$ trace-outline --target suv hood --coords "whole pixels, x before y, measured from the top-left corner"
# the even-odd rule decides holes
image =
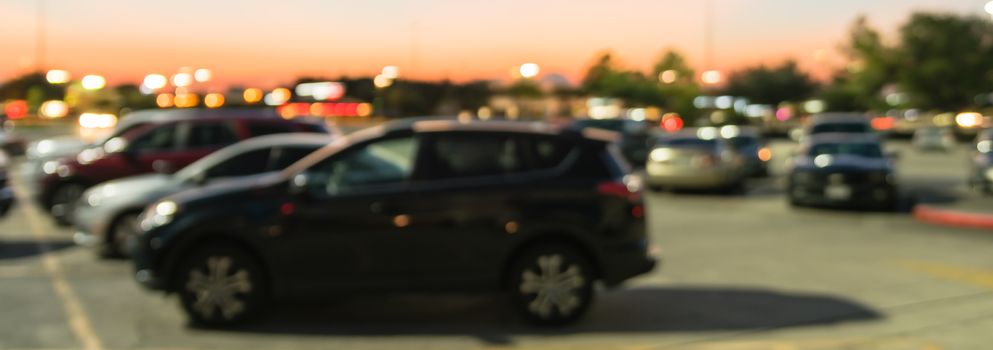
[[[148,174],[110,181],[93,187],[87,190],[81,198],[93,206],[137,205],[144,206],[150,202],[184,188],[183,182],[170,175],[160,174]]]
[[[188,204],[246,192],[257,188],[261,188],[273,185],[283,180],[283,177],[280,171],[276,171],[260,174],[247,176],[213,181],[203,187],[187,190],[168,196],[167,199],[181,204]]]
[[[885,158],[869,158],[852,155],[832,155],[829,162],[820,166],[817,165],[814,157],[804,156],[797,157],[793,164],[794,170],[819,171],[829,172],[846,171],[864,172],[869,171],[890,171],[892,167],[890,160]]]

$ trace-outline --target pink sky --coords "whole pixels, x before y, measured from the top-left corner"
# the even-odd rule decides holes
[[[647,70],[665,48],[674,47],[686,54],[697,69],[704,69],[705,1],[645,0],[587,1],[583,0],[501,1],[461,0],[365,0],[212,1],[182,0],[163,2],[112,0],[45,0],[45,68],[65,68],[78,77],[84,74],[104,74],[112,83],[137,82],[147,73],[173,74],[182,66],[212,68],[217,88],[230,84],[268,87],[288,82],[298,75],[373,75],[384,65],[399,65],[402,77],[420,79],[508,79],[511,67],[526,62],[540,63],[543,74],[559,73],[577,81],[596,53],[610,49],[627,67]],[[806,68],[820,75],[843,63],[836,51],[854,17],[866,13],[875,26],[890,33],[915,10],[981,14],[986,0],[840,0],[830,1],[766,0],[714,0],[715,68],[727,71],[749,65],[795,58]],[[38,0],[4,0],[0,5],[0,82],[34,68]],[[815,59],[819,50],[826,59]]]

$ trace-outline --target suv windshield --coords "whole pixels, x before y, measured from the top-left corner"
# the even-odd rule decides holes
[[[828,144],[819,144],[811,146],[808,155],[814,157],[821,155],[851,155],[869,158],[882,158],[883,156],[881,148],[878,144],[870,143],[830,143]]]
[[[866,133],[871,131],[868,125],[860,123],[826,123],[824,124],[815,125],[811,130],[811,134],[830,133]]]
[[[747,136],[737,136],[739,137],[730,138],[729,140],[732,145],[736,148],[740,149],[741,148],[753,146],[758,145],[759,141],[757,137]]]
[[[715,148],[717,145],[717,141],[713,139],[708,140],[695,138],[677,138],[675,139],[661,140],[658,144],[658,146],[674,148]]]

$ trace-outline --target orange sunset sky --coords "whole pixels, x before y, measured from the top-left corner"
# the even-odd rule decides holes
[[[34,69],[39,9],[44,15],[44,67],[68,69],[76,78],[85,74],[104,74],[111,83],[137,82],[147,73],[173,74],[182,66],[211,68],[215,74],[214,87],[221,88],[230,84],[268,87],[292,81],[297,75],[375,75],[383,65],[399,65],[402,78],[470,80],[475,79],[509,79],[509,69],[526,61],[541,64],[542,74],[559,73],[576,82],[597,52],[610,49],[628,67],[646,70],[665,48],[674,47],[686,54],[698,70],[705,64],[705,1],[643,0],[588,1],[584,0],[428,0],[424,1],[364,0],[205,1],[201,0],[150,1],[116,0],[0,0],[0,82]],[[726,71],[753,64],[774,63],[791,57],[819,76],[844,63],[836,51],[853,19],[860,14],[868,15],[873,26],[891,34],[915,9],[965,14],[982,14],[986,0],[713,0],[714,68]]]

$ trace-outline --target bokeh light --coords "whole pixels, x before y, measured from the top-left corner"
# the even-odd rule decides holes
[[[40,113],[45,117],[52,118],[60,118],[65,117],[68,113],[68,107],[66,103],[60,100],[50,100],[42,103],[39,109]]]
[[[722,75],[719,71],[715,70],[709,70],[702,73],[701,77],[701,81],[706,84],[711,85],[716,85],[721,83],[723,79]]]
[[[199,105],[199,96],[194,93],[182,93],[176,95],[174,99],[174,106],[181,108],[191,108],[195,107]]]
[[[525,63],[520,66],[519,71],[520,75],[525,78],[533,78],[537,76],[540,72],[540,68],[538,64],[534,63]]]
[[[224,105],[225,99],[223,95],[219,93],[208,93],[204,98],[204,105],[209,108],[218,108]]]
[[[677,71],[673,70],[668,70],[661,72],[659,75],[659,81],[666,84],[671,84],[675,82],[679,78],[678,73]]]
[[[117,123],[117,118],[115,115],[107,113],[82,113],[79,118],[79,125],[84,128],[93,129],[102,129],[114,127]]]
[[[356,108],[356,112],[357,116],[363,117],[367,117],[371,115],[372,113],[372,108],[370,104],[368,103],[360,103]]]
[[[170,108],[174,106],[174,95],[170,93],[161,93],[156,96],[156,103],[159,108]]]
[[[388,87],[392,85],[393,81],[387,77],[383,75],[378,75],[374,78],[373,83],[374,81],[374,86],[378,88],[384,88]]]
[[[49,70],[46,74],[46,79],[49,83],[54,84],[64,84],[70,80],[70,75],[68,71],[64,70],[59,70]]]
[[[172,76],[172,85],[179,87],[185,87],[190,86],[193,82],[193,77],[188,73],[178,73]]]
[[[668,132],[673,132],[681,130],[684,126],[684,122],[679,114],[675,113],[668,113],[663,115],[661,125],[662,129]]]
[[[196,82],[207,82],[211,80],[213,76],[213,74],[211,70],[204,68],[200,68],[195,71],[193,76]]]
[[[382,75],[389,79],[393,80],[398,78],[399,76],[399,70],[397,66],[391,66],[386,66],[382,69],[381,74]]]
[[[291,99],[292,95],[291,91],[286,88],[278,88],[273,90],[270,94],[271,98],[266,104],[273,105],[281,105],[287,103]]]
[[[89,90],[98,90],[103,88],[106,86],[106,82],[105,78],[99,75],[85,75],[81,80],[81,84],[84,89]]]
[[[263,97],[263,90],[256,88],[249,88],[244,90],[243,94],[243,98],[245,102],[249,104],[253,104],[257,103],[261,101]]]
[[[982,114],[974,112],[963,112],[956,115],[955,120],[956,124],[961,127],[966,128],[972,128],[981,126],[983,123],[983,118]]]
[[[162,88],[166,86],[168,82],[167,78],[163,75],[159,74],[150,74],[145,76],[143,80],[143,86],[153,90],[157,90]]]

